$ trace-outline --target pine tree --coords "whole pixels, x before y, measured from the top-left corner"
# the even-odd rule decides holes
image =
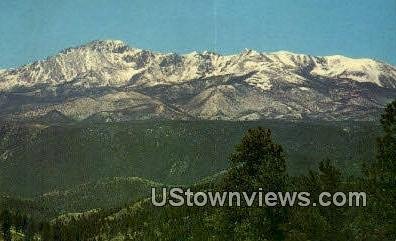
[[[42,227],[41,236],[41,237],[43,241],[51,241],[53,237],[52,229],[49,223],[47,222],[45,222]]]
[[[5,241],[10,241],[12,240],[11,235],[11,228],[12,224],[11,213],[7,210],[6,210],[2,212],[0,216],[1,216],[1,224],[2,232],[4,240]]]
[[[33,222],[34,221],[30,219],[27,221],[27,225],[25,230],[24,231],[24,241],[32,241],[34,236],[34,226],[35,226]]]
[[[365,240],[392,240],[396,240],[396,208],[395,204],[396,196],[396,99],[387,105],[381,117],[380,121],[383,131],[383,135],[377,139],[377,155],[374,161],[367,163],[363,166],[363,172],[366,178],[362,180],[362,186],[370,199],[370,203],[363,214],[356,218],[358,223],[357,228],[361,230],[362,235]]]
[[[376,172],[383,183],[384,182],[391,184],[396,184],[396,121],[396,99],[393,102],[387,105],[384,112],[381,117],[380,121],[383,128],[384,134],[382,137],[378,138],[378,151],[377,162],[375,165]]]
[[[231,155],[231,168],[222,181],[222,189],[228,191],[236,191],[249,193],[256,192],[261,188],[264,193],[270,191],[275,193],[285,190],[286,182],[286,165],[282,147],[272,141],[271,130],[259,127],[257,128],[249,129],[242,139],[240,144],[236,146],[235,152]],[[256,207],[244,208],[246,207],[234,207],[222,209],[221,216],[225,225],[223,232],[218,232],[224,240],[250,240],[281,239],[283,235],[280,226],[286,219],[286,209],[279,207],[258,207],[256,202]]]
[[[341,171],[327,159],[319,163],[319,174],[320,192],[328,192],[332,194],[342,191],[341,182]],[[320,210],[321,215],[326,219],[329,226],[329,230],[326,236],[332,240],[344,240],[342,235],[340,231],[343,224],[344,216],[343,208],[332,205],[328,207],[321,207]]]
[[[331,163],[329,159],[327,159],[319,163],[319,178],[321,186],[322,191],[333,192],[339,191],[338,190],[338,188],[341,181],[341,174],[340,170],[333,165]]]
[[[270,130],[259,127],[257,128],[249,129],[246,134],[242,139],[240,144],[236,146],[236,150],[231,157],[231,163],[234,168],[240,172],[238,176],[243,178],[247,181],[246,185],[256,188],[260,187],[269,191],[279,191],[284,188],[286,173],[286,165],[282,147],[272,141],[272,135]]]

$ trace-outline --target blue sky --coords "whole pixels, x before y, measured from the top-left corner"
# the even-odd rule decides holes
[[[281,50],[318,55],[342,54],[353,57],[369,57],[396,64],[396,0],[362,0],[248,0],[115,0],[0,0],[0,68],[14,67],[53,55],[65,48],[82,44],[95,39],[121,39],[131,46],[159,51],[182,53],[209,50],[225,54],[236,53],[246,48],[267,52]]]

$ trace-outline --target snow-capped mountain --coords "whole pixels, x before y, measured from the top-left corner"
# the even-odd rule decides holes
[[[261,53],[248,49],[239,54],[226,56],[210,52],[199,53],[195,52],[185,55],[156,53],[131,47],[120,41],[95,41],[79,47],[66,49],[53,57],[14,69],[0,71],[0,116],[7,118],[35,118],[50,117],[55,112],[69,118],[80,120],[84,119],[117,121],[122,120],[155,118],[176,119],[222,119],[237,120],[271,118],[298,119],[305,118],[337,120],[344,119],[372,119],[389,100],[396,97],[396,67],[370,59],[353,59],[342,56],[319,57],[287,52]]]

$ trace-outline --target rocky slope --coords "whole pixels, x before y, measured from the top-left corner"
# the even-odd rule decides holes
[[[209,52],[199,53],[195,52],[184,55],[155,53],[150,51],[132,48],[120,41],[95,41],[79,47],[66,49],[53,57],[14,69],[0,71],[0,114],[3,118],[24,119],[51,118],[55,112],[58,120],[62,114],[65,119],[107,121],[119,121],[135,119],[208,119],[243,120],[274,118],[289,119],[322,119],[331,120],[352,119],[363,120],[373,119],[388,101],[396,97],[396,67],[370,59],[353,59],[341,56],[318,57],[287,52],[261,53],[251,50],[246,50],[239,54],[224,56]]]

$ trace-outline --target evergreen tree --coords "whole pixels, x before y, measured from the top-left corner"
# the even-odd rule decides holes
[[[42,225],[41,236],[42,240],[45,241],[52,241],[53,236],[52,229],[49,223],[47,222],[46,222]]]
[[[319,174],[320,192],[328,192],[333,195],[337,192],[342,192],[341,174],[340,170],[327,159],[319,163]],[[328,207],[320,207],[320,212],[327,222],[329,226],[328,232],[326,233],[326,237],[331,240],[345,240],[343,234],[341,233],[341,229],[343,225],[344,215],[343,208],[332,205]]]
[[[331,164],[330,160],[326,158],[326,160],[319,163],[319,179],[322,191],[333,192],[339,191],[338,190],[339,186],[341,182],[341,173],[340,171],[335,165]]]
[[[351,230],[355,232],[355,240],[396,240],[396,208],[395,204],[396,196],[396,99],[393,102],[387,105],[384,112],[381,116],[380,122],[383,130],[383,135],[377,139],[377,154],[376,159],[370,163],[365,163],[362,171],[366,177],[356,183],[367,193],[368,199],[370,203],[366,206],[364,211],[352,218]]]
[[[1,216],[1,224],[2,232],[4,240],[5,241],[10,241],[12,240],[11,235],[11,228],[12,224],[11,213],[7,210],[6,210],[2,212],[0,216]]]
[[[33,226],[35,226],[33,222],[34,221],[30,219],[30,220],[27,221],[26,229],[24,231],[24,241],[32,241],[34,236],[34,231],[35,227]]]
[[[386,182],[392,184],[396,184],[396,121],[396,99],[392,103],[388,104],[384,112],[381,117],[380,121],[383,128],[384,134],[382,137],[378,138],[378,151],[377,162],[374,167],[381,181]]]
[[[266,189],[266,191],[279,191],[283,189],[285,184],[286,170],[285,158],[284,156],[282,147],[272,141],[271,130],[259,127],[257,128],[249,129],[246,134],[242,139],[240,144],[236,146],[236,150],[231,157],[231,164],[234,168],[231,173],[237,172],[235,177],[245,179],[240,182],[246,182],[247,187],[243,187],[249,189],[249,187]]]
[[[269,191],[274,192],[284,191],[286,184],[286,165],[282,147],[272,141],[271,130],[259,127],[257,128],[249,129],[242,139],[240,144],[236,146],[235,152],[231,156],[231,168],[228,173],[224,178],[221,185],[223,190],[245,192],[249,194],[256,192],[261,188],[264,193]],[[222,209],[220,214],[225,224],[223,230],[219,231],[220,237],[225,240],[265,240],[269,238],[274,239],[281,239],[283,235],[280,226],[286,219],[286,209],[281,207],[258,207],[256,202],[255,207],[229,207]]]
[[[370,194],[372,198],[371,203],[372,210],[371,210],[372,219],[382,221],[376,224],[378,230],[381,230],[381,233],[388,237],[392,240],[396,240],[396,208],[395,204],[396,196],[396,99],[392,103],[388,104],[380,120],[384,133],[381,137],[377,139],[377,144],[378,148],[377,159],[371,166],[369,172],[369,177],[374,177],[368,183]]]

